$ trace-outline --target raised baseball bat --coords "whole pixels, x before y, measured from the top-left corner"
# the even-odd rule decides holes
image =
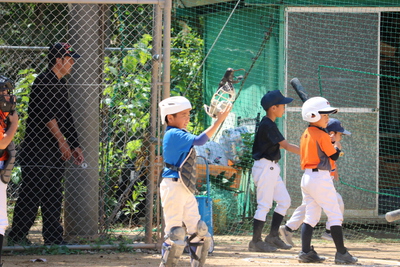
[[[298,78],[293,78],[290,82],[290,83],[300,98],[303,103],[310,98],[308,94],[300,82]]]
[[[388,222],[392,222],[398,220],[400,220],[400,209],[392,211],[386,213],[385,218]]]

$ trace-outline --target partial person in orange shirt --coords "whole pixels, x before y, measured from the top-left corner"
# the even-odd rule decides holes
[[[5,231],[8,225],[7,206],[7,186],[10,179],[15,155],[7,152],[9,146],[13,139],[18,127],[18,115],[15,109],[15,96],[11,94],[14,87],[13,81],[4,76],[0,75],[0,156],[0,204],[0,267],[2,267],[1,254]]]

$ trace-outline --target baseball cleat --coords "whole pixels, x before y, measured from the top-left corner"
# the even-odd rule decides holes
[[[252,241],[250,241],[249,246],[249,251],[256,252],[273,252],[277,250],[278,249],[274,246],[272,246],[269,244],[260,240],[256,242]]]
[[[321,236],[322,239],[329,241],[333,241],[332,235],[330,233],[324,232]]]
[[[266,235],[265,242],[267,243],[278,248],[287,250],[292,248],[292,246],[287,244],[283,241],[282,240],[279,236],[272,236],[268,235],[267,237]]]
[[[287,230],[285,225],[281,225],[279,229],[279,232],[284,242],[291,245],[293,247],[295,246],[292,240],[293,234],[294,233]]]
[[[336,252],[335,259],[335,264],[353,264],[357,262],[358,260],[357,258],[352,256],[346,249],[346,253],[342,254],[340,252]]]
[[[299,254],[299,259],[297,260],[301,263],[320,263],[324,261],[325,261],[325,257],[320,257],[314,249],[312,245],[311,247],[311,251],[307,252],[309,253],[304,253],[302,250]]]
[[[332,235],[329,233],[325,232],[321,235],[321,239],[323,239],[329,241],[333,241]],[[347,240],[346,239],[343,235],[343,240]]]

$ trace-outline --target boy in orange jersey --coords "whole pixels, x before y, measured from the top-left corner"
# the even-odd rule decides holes
[[[294,246],[293,239],[292,241],[293,232],[300,228],[304,220],[305,216],[306,205],[303,201],[300,206],[296,208],[292,215],[285,225],[282,225],[279,230],[280,234],[285,242],[293,246]],[[332,144],[333,144],[341,150],[341,141],[343,135],[352,135],[349,131],[345,130],[339,120],[334,118],[330,118],[326,129],[330,136]],[[336,181],[338,181],[338,173],[335,161],[330,159],[331,167],[331,178]],[[321,238],[326,240],[333,241],[330,230],[330,226],[326,223],[326,231],[322,234]],[[344,212],[344,204],[341,195],[337,192],[338,201],[342,215]]]
[[[343,215],[340,209],[336,192],[330,173],[331,169],[331,160],[336,161],[340,154],[340,150],[336,145],[332,146],[331,139],[326,129],[329,118],[329,114],[337,113],[338,109],[331,107],[329,102],[324,97],[314,97],[307,100],[302,107],[302,116],[304,120],[310,123],[302,135],[300,142],[300,151],[301,167],[304,171],[301,182],[303,201],[306,205],[306,213],[301,233],[302,249],[299,254],[299,262],[310,263],[322,262],[326,259],[318,255],[311,244],[313,229],[320,219],[322,208],[328,217],[327,223],[330,227],[332,237],[336,247],[335,264],[352,264],[357,262],[357,258],[353,257],[348,251],[344,245],[342,227]]]

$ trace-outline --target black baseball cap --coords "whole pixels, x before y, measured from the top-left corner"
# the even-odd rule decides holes
[[[271,106],[275,105],[286,104],[293,102],[293,98],[286,97],[282,95],[282,94],[279,90],[276,90],[272,91],[268,91],[267,94],[264,95],[261,100],[261,105],[264,109],[266,112]]]
[[[49,59],[58,58],[62,58],[66,56],[69,56],[76,59],[81,57],[80,56],[77,52],[76,53],[70,44],[60,42],[50,46],[49,51],[48,57]]]
[[[333,118],[330,118],[328,124],[326,128],[328,131],[329,132],[333,131],[334,132],[340,132],[344,134],[345,135],[351,135],[351,132],[348,131],[344,129],[341,122],[337,119]]]

